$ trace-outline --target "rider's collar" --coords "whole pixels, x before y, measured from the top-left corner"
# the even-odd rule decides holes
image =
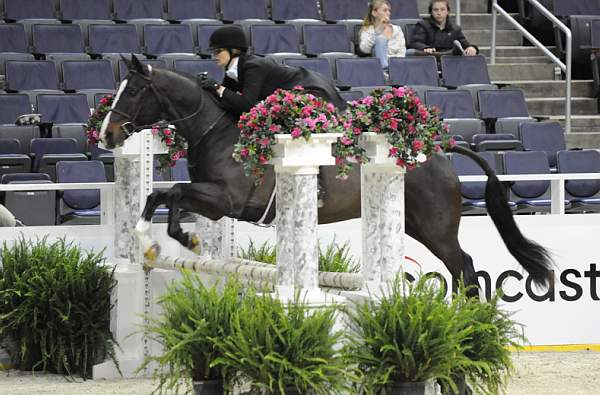
[[[235,56],[237,57],[232,58],[228,67],[226,71],[226,75],[230,78],[236,81],[240,81],[238,79],[238,67],[239,57]]]

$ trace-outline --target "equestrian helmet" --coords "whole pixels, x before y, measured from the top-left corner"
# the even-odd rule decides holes
[[[212,33],[209,40],[209,49],[223,48],[230,49],[234,49],[247,50],[248,46],[245,34],[239,26],[235,26],[226,26],[219,28]]]

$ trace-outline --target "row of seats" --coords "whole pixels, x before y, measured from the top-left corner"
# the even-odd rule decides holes
[[[277,21],[300,19],[313,19],[331,21],[354,19],[362,19],[367,9],[368,2],[364,0],[321,0],[320,4],[315,0],[147,0],[0,0],[0,12],[4,19],[12,21],[27,19],[60,19],[66,21],[74,21],[83,19],[124,21],[139,19],[159,19],[175,21],[183,21],[193,19],[209,19],[231,21],[247,19],[271,19]],[[417,0],[390,0],[392,7],[392,18],[419,18]]]
[[[550,174],[550,169],[547,154],[542,151],[509,151],[501,153],[482,152],[478,153],[499,174]],[[550,211],[551,204],[550,193],[550,181],[545,180],[537,181],[517,181],[509,183],[507,198],[511,209],[516,213],[546,213]],[[565,199],[564,204],[566,212],[600,212],[600,180],[567,180],[565,184]],[[600,173],[600,153],[596,150],[562,150],[557,153],[557,169],[559,173]],[[485,192],[486,182],[463,182],[460,187],[463,198],[463,213],[468,214],[486,214]],[[450,159],[458,175],[483,175],[481,168],[471,159],[462,155],[452,154]]]
[[[64,191],[12,191],[4,193],[0,200],[10,211],[26,225],[55,225],[96,224],[100,223],[100,190],[66,190]],[[92,160],[61,160],[56,163],[55,178],[46,173],[18,173],[4,174],[0,179],[0,183],[5,184],[41,183],[46,184],[55,182],[62,183],[94,183],[111,181],[107,178],[107,171],[103,162]],[[154,181],[189,181],[186,159],[180,159],[170,171],[161,172],[154,170]],[[164,207],[158,209],[153,221],[158,222],[166,222],[167,211]]]

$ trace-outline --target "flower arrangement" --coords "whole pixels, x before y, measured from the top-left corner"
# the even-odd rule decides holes
[[[279,89],[255,106],[248,112],[241,115],[238,125],[241,132],[239,140],[235,147],[233,156],[236,161],[241,162],[247,175],[254,177],[259,184],[264,176],[266,165],[273,156],[273,151],[272,147],[275,143],[275,135],[283,133],[291,135],[293,139],[303,138],[308,141],[312,133],[341,133],[346,128],[350,128],[350,122],[341,120],[334,105],[312,94],[308,93],[299,85],[290,90]]]
[[[344,134],[334,146],[334,156],[339,167],[338,176],[343,179],[347,177],[353,163],[365,163],[369,161],[359,143],[359,138],[362,133],[371,132],[385,134],[388,142],[391,146],[389,152],[389,157],[395,158],[397,165],[410,170],[425,162],[434,152],[442,150],[440,146],[433,142],[439,137],[442,141],[442,146],[452,145],[453,141],[448,133],[448,127],[440,121],[436,109],[425,106],[412,90],[401,87],[392,89],[391,93],[376,89],[371,95],[350,103],[345,122],[352,125],[344,130]]]
[[[181,158],[186,157],[187,153],[187,144],[185,139],[180,135],[175,133],[175,129],[172,125],[168,125],[164,122],[160,122],[153,125],[151,129],[153,135],[159,136],[161,141],[168,147],[168,153],[163,155],[157,155],[158,169],[163,170],[175,166],[176,161]],[[106,95],[100,99],[97,108],[87,121],[85,132],[89,145],[97,145],[100,140],[100,132],[102,125],[104,119],[110,110],[114,99],[113,95]]]

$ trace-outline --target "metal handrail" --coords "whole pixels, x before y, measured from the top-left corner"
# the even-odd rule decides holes
[[[565,72],[565,131],[567,134],[571,132],[571,114],[572,52],[572,34],[570,29],[565,25],[545,7],[536,0],[526,0],[531,4],[543,15],[547,18],[565,34],[566,38],[566,64],[564,63],[529,32],[515,19],[511,15],[498,5],[497,0],[493,0],[492,11],[492,32],[491,55],[490,64],[496,64],[496,46],[497,24],[497,12],[503,16],[525,37],[538,48],[558,66]]]
[[[455,20],[457,25],[461,26],[461,0],[456,0],[455,13]]]

